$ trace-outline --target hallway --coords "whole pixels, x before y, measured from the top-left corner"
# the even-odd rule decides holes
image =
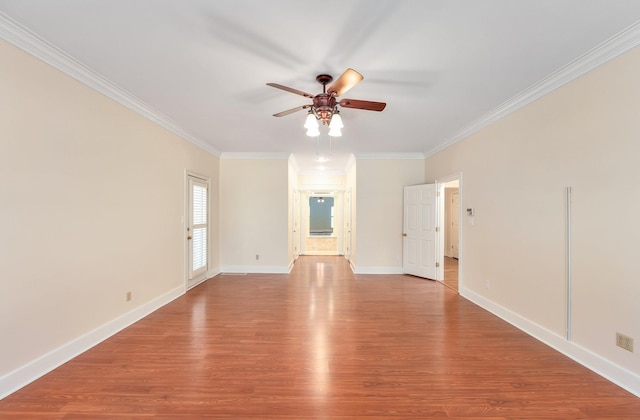
[[[560,419],[577,418],[637,418],[640,408],[639,399],[485,311],[438,282],[400,275],[354,275],[343,257],[311,256],[300,257],[290,275],[252,274],[244,276],[219,275],[0,402],[0,418],[99,418],[149,416],[156,418],[364,418],[431,418],[444,417]]]
[[[459,261],[460,260],[444,256],[444,278],[443,283],[457,292],[459,289]]]

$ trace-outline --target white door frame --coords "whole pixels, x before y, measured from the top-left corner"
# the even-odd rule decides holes
[[[298,258],[302,251],[301,248],[301,232],[300,221],[301,217],[300,212],[301,212],[300,205],[300,193],[297,189],[292,192],[293,197],[292,222],[292,227],[293,257],[294,261]]]
[[[458,255],[459,261],[463,261],[463,219],[463,210],[464,206],[463,193],[463,183],[462,172],[459,172],[435,179],[435,183],[437,184],[439,193],[438,207],[440,220],[438,225],[442,227],[441,239],[438,244],[437,254],[437,258],[439,265],[437,272],[437,281],[444,281],[444,267],[445,245],[444,239],[447,234],[444,221],[445,199],[445,184],[452,181],[459,180],[459,211],[458,218],[459,222]],[[459,264],[458,271],[458,278],[459,290],[461,289],[463,280],[463,269],[462,264]]]
[[[185,200],[183,221],[184,243],[184,259],[185,281],[185,290],[192,288],[206,280],[209,275],[209,271],[211,251],[211,207],[210,181],[209,177],[185,169]],[[190,280],[191,264],[190,240],[192,232],[189,229],[191,214],[190,216],[191,204],[190,181],[192,180],[205,184],[207,187],[207,227],[206,231],[207,241],[207,266],[203,275],[194,280]]]
[[[344,197],[344,204],[343,211],[344,215],[343,226],[343,255],[347,261],[351,261],[352,235],[351,237],[352,223],[352,189],[350,188],[345,192]]]
[[[456,191],[451,191],[449,196],[451,203],[446,202],[445,206],[448,210],[447,216],[449,219],[445,230],[448,229],[447,236],[447,243],[450,248],[447,250],[446,254],[450,254],[452,258],[459,259],[459,243],[458,239],[459,225],[459,211],[460,207],[459,194],[459,188],[446,188],[445,191],[450,189]]]

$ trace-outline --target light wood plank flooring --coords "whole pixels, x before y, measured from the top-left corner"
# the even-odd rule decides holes
[[[353,275],[342,257],[300,257],[291,275],[218,276],[0,402],[0,419],[83,419],[152,417],[162,419],[223,418],[235,419],[262,418],[315,419],[366,418],[429,419],[433,418],[538,419],[639,419],[640,400],[466,300],[442,283],[403,275]]]
[[[444,257],[444,278],[443,283],[457,292],[459,289],[459,272],[458,267],[459,263],[458,259],[448,257]]]

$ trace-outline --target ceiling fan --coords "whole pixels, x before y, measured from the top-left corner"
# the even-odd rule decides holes
[[[312,104],[303,105],[274,114],[273,117],[282,117],[304,109],[309,109],[305,127],[309,136],[319,136],[318,121],[330,127],[329,136],[341,136],[340,130],[343,126],[339,112],[339,107],[360,109],[380,112],[386,107],[386,103],[343,98],[338,102],[337,98],[363,80],[363,76],[355,70],[348,68],[327,90],[327,84],[333,81],[333,77],[327,74],[319,74],[316,79],[323,87],[323,93],[314,95],[292,88],[275,83],[267,83],[267,85],[312,99]]]

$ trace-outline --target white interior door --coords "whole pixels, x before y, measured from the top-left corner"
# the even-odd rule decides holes
[[[403,222],[404,226],[403,239],[403,269],[404,273],[436,280],[437,215],[437,184],[424,184],[426,185],[408,186],[404,187],[404,213]]]
[[[190,176],[189,175],[188,180],[187,243],[188,253],[188,275],[187,288],[192,287],[206,279],[208,267],[208,181]]]

